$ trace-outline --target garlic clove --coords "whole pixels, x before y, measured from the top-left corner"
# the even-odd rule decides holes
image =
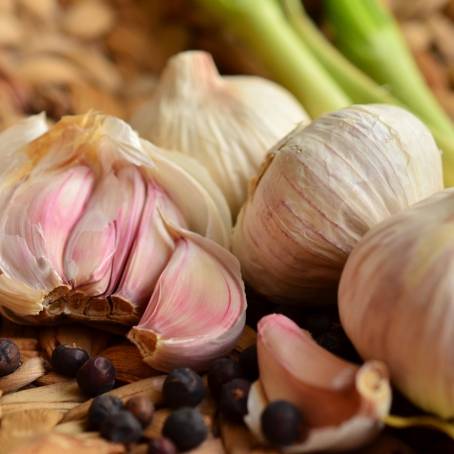
[[[189,229],[215,241],[227,248],[230,244],[230,238],[232,223],[230,212],[224,197],[204,168],[196,161],[180,153],[163,151],[154,146],[145,140],[142,145],[153,163],[147,170],[148,174],[162,187],[163,187],[180,210],[187,224]]]
[[[164,192],[149,180],[147,187],[147,197],[136,237],[130,251],[128,260],[118,287],[112,296],[115,306],[122,302],[134,306],[134,311],[139,315],[143,310],[150,298],[160,275],[169,260],[174,249],[174,242],[164,224],[163,217],[174,225],[185,227],[185,221],[178,209]]]
[[[443,187],[440,152],[427,128],[413,115],[398,107],[383,105],[357,105],[331,113],[313,121],[310,125],[298,127],[274,147],[259,174],[253,182],[251,193],[238,218],[232,237],[232,250],[241,262],[244,278],[256,290],[274,301],[301,304],[335,300],[340,274],[350,252],[363,235],[374,225],[439,190]]]
[[[370,440],[382,426],[382,421],[389,411],[391,400],[391,390],[388,379],[386,367],[382,363],[371,361],[359,367],[336,357],[319,346],[306,331],[300,329],[294,322],[282,315],[268,315],[259,322],[257,343],[260,374],[260,379],[252,387],[248,403],[248,415],[244,418],[247,424],[260,440],[264,440],[260,425],[261,414],[268,402],[281,399],[291,402],[301,410],[305,423],[309,428],[309,436],[303,443],[288,448],[288,452],[307,452],[337,448],[352,449]]]
[[[242,332],[245,322],[246,299],[238,262],[228,251],[209,240],[187,231],[167,226],[175,241],[175,250],[169,262],[160,277],[150,301],[138,325],[131,330],[127,337],[139,347],[145,362],[156,369],[167,371],[180,366],[191,367],[198,370],[206,368],[212,360],[229,352]]]
[[[339,288],[339,309],[342,322],[347,334],[363,358],[376,358],[383,361],[388,365],[393,383],[414,403],[425,410],[446,418],[454,418],[454,397],[453,388],[454,366],[451,361],[451,346],[454,340],[451,317],[453,313],[454,289],[453,285],[454,255],[454,190],[450,188],[434,195],[376,226],[357,245],[350,256],[343,271]]]
[[[308,117],[299,103],[289,92],[274,83],[258,77],[246,76],[221,77],[210,54],[202,51],[185,51],[169,59],[152,99],[141,107],[133,116],[131,122],[143,137],[164,148],[177,150],[191,156],[204,165],[225,196],[234,218],[246,197],[248,181],[255,173],[270,147],[302,121],[308,122]]]
[[[136,231],[143,206],[145,194],[143,181],[139,172],[133,166],[120,169],[117,173],[111,172],[103,178],[94,192],[81,218],[75,227],[67,243],[64,261],[66,278],[74,288],[82,290],[89,296],[104,295],[111,288],[115,288],[119,272],[122,268]]]
[[[78,166],[44,178],[40,177],[32,179],[19,186],[10,198],[3,210],[3,214],[0,224],[0,258],[2,270],[10,276],[35,288],[42,288],[50,291],[64,282],[63,266],[62,259],[67,238],[81,214],[85,204],[91,193],[93,182],[93,175],[88,167]]]

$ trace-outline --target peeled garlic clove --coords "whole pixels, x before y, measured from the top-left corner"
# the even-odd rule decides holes
[[[441,189],[443,185],[440,153],[428,129],[413,115],[398,107],[382,105],[357,105],[329,114],[314,121],[308,126],[300,126],[280,142],[272,151],[255,181],[253,189],[237,220],[233,236],[233,251],[240,260],[244,277],[257,291],[276,301],[300,303],[335,299],[340,274],[348,255],[359,240],[371,227],[395,213]]]
[[[393,383],[412,401],[424,409],[446,418],[454,417],[454,399],[453,386],[454,366],[451,360],[451,349],[454,339],[451,316],[453,312],[454,292],[453,281],[454,259],[454,189],[449,189],[436,194],[373,228],[356,247],[349,258],[342,275],[339,291],[339,304],[341,319],[348,335],[363,358],[376,358],[384,361],[389,367]]]
[[[158,370],[168,371],[176,367],[187,366],[198,370],[206,368],[212,360],[229,352],[242,332],[245,322],[246,299],[238,262],[228,251],[207,239],[181,229],[176,230],[168,226],[175,242],[175,251],[159,279],[154,292],[138,325],[131,330],[127,337],[138,346],[146,363]]]
[[[17,321],[43,323],[69,317],[93,321],[129,323],[136,322],[174,248],[174,242],[163,225],[163,217],[178,226],[187,227],[228,246],[231,223],[229,210],[222,194],[203,168],[189,157],[179,158],[176,152],[168,153],[139,138],[129,125],[118,119],[93,112],[84,115],[65,117],[48,130],[44,116],[33,117],[0,134],[0,309],[9,317]],[[139,266],[146,267],[139,276]]]
[[[193,157],[205,166],[226,197],[234,217],[246,198],[248,181],[255,173],[270,147],[302,121],[308,123],[308,117],[296,99],[283,88],[270,81],[253,76],[220,76],[210,54],[200,51],[187,51],[176,55],[169,60],[151,100],[140,108],[132,118],[132,124],[141,135],[159,146],[180,151]]]
[[[310,433],[304,442],[286,448],[287,452],[308,452],[337,449],[353,449],[365,443],[375,436],[382,426],[382,420],[388,413],[391,402],[391,391],[385,365],[375,361],[368,362],[359,367],[336,357],[318,345],[306,331],[300,329],[293,321],[282,315],[273,315],[265,316],[259,323],[257,343],[260,375],[260,379],[252,386],[248,402],[248,414],[244,420],[256,436],[263,441],[265,437],[261,431],[260,418],[264,409],[269,402],[282,399],[291,402],[300,409]]]
[[[128,260],[118,287],[112,297],[114,304],[121,304],[121,302],[132,305],[137,313],[141,313],[151,296],[160,275],[169,260],[174,249],[174,243],[165,226],[163,217],[174,225],[185,226],[185,222],[180,212],[170,199],[158,186],[150,182],[147,186],[147,197],[139,227],[129,254]]]

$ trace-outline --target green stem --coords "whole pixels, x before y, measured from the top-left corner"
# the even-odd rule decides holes
[[[386,88],[379,86],[376,82],[355,66],[338,51],[324,36],[308,17],[300,0],[281,0],[289,21],[300,38],[307,46],[313,54],[351,99],[356,103],[385,103],[396,104],[400,103],[389,92]]]
[[[275,0],[195,0],[201,5],[243,38],[268,67],[278,81],[289,89],[302,103],[310,115],[314,118],[328,112],[336,110],[351,104],[351,100],[338,86],[287,23],[278,5]]]
[[[342,50],[350,59],[379,83],[388,86],[392,94],[405,104],[434,130],[444,135],[446,140],[454,141],[454,128],[448,116],[439,105],[436,99],[424,81],[391,15],[375,0],[326,0],[327,12],[331,23],[334,27],[336,33],[335,37]]]

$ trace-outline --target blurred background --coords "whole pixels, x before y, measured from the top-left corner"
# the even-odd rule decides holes
[[[160,72],[170,56],[185,49],[205,49],[212,53],[221,72],[255,74],[272,78],[262,61],[233,34],[217,24],[190,0],[0,0],[0,130],[23,116],[44,111],[53,119],[58,119],[61,115],[79,113],[93,108],[127,119],[136,108],[151,95]],[[385,0],[395,16],[424,77],[445,110],[454,118],[454,0]],[[304,1],[305,9],[329,39],[330,29],[325,20],[322,0]]]

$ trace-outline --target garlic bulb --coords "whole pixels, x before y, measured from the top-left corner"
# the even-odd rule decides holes
[[[454,189],[449,189],[434,195],[422,202],[373,228],[356,247],[349,258],[342,275],[339,291],[339,305],[342,324],[351,340],[363,357],[383,360],[389,366],[392,379],[396,386],[415,403],[426,410],[447,418],[454,418],[454,365],[452,361],[451,348],[454,342],[454,330],[451,316],[454,312]]]
[[[220,76],[209,53],[198,51],[189,51],[178,54],[168,61],[152,99],[141,107],[133,116],[131,122],[141,135],[159,146],[189,154],[205,166],[226,197],[234,217],[246,198],[248,180],[254,175],[270,147],[302,121],[308,123],[308,117],[296,99],[283,88],[268,80],[251,76]]]
[[[228,206],[219,190],[202,167],[188,157],[178,157],[176,153],[166,153],[140,138],[128,125],[119,119],[91,112],[83,116],[66,117],[48,130],[44,116],[34,116],[0,133],[0,305],[4,314],[21,321],[52,321],[68,315],[76,318],[127,323],[136,321],[145,308],[161,273],[173,255],[175,245],[165,226],[164,219],[182,228],[188,228],[228,246],[228,236],[231,224]]]
[[[345,361],[333,355],[318,345],[307,331],[300,329],[293,321],[282,315],[273,314],[262,318],[258,325],[257,345],[260,375],[260,379],[252,386],[248,400],[248,414],[245,421],[254,434],[264,442],[265,437],[261,430],[260,417],[267,404],[275,400],[287,400],[299,408],[309,432],[307,439],[300,443],[286,448],[286,452],[308,452],[353,449],[365,443],[375,436],[382,426],[382,420],[388,414],[391,402],[391,392],[385,364],[374,361],[368,362],[360,367]]]
[[[147,308],[138,325],[131,330],[128,336],[138,347],[145,361],[155,369],[169,371],[182,365],[200,370],[206,368],[211,361],[227,353],[233,348],[245,325],[246,299],[238,261],[229,252],[212,241],[184,230],[167,227],[175,241],[174,251],[159,279]]]
[[[357,105],[327,115],[316,120],[306,127],[302,125],[278,143],[271,152],[238,218],[233,235],[233,251],[240,261],[245,279],[258,291],[273,300],[288,302],[311,302],[334,298],[342,268],[351,250],[368,229],[382,220],[443,188],[440,153],[428,129],[414,116],[401,108],[384,105]]]

